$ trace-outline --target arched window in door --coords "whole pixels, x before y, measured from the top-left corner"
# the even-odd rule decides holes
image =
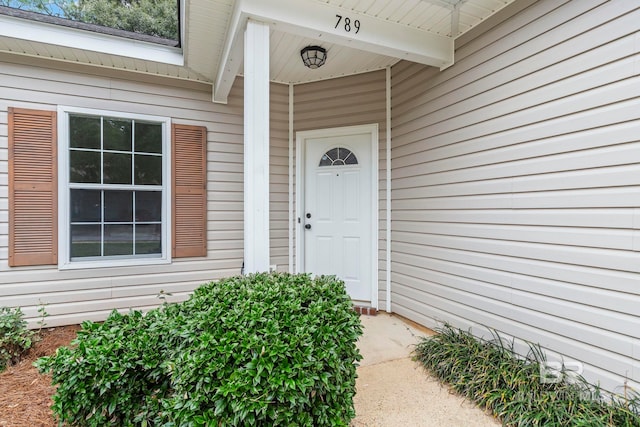
[[[322,157],[319,164],[320,167],[325,166],[357,165],[358,161],[354,153],[348,149],[343,147],[339,147],[328,150]]]

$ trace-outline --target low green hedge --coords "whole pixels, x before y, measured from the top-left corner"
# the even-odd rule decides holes
[[[235,277],[201,286],[186,302],[167,304],[146,314],[134,311],[124,316],[114,311],[104,323],[85,322],[71,348],[60,348],[54,356],[40,359],[37,365],[42,372],[51,372],[57,388],[52,409],[60,421],[79,426],[133,425],[154,426],[346,426],[355,415],[353,405],[357,362],[362,358],[355,344],[362,331],[360,321],[345,290],[344,283],[332,277],[312,278],[306,275],[274,274]]]
[[[513,342],[507,343],[494,331],[494,341],[481,341],[468,332],[444,324],[437,335],[423,339],[416,347],[416,358],[433,374],[458,392],[494,414],[506,426],[533,426],[556,427],[581,426],[598,427],[640,427],[640,395],[631,392],[626,396],[609,396],[580,376],[572,376],[565,372],[560,380],[546,381],[550,378],[540,374],[546,371],[540,368],[546,359],[539,345],[532,345],[526,359],[517,356],[513,349]]]
[[[27,329],[27,323],[23,318],[23,314],[20,308],[0,307],[0,372],[4,371],[6,367],[17,363],[22,355],[31,348],[35,337],[35,333]]]

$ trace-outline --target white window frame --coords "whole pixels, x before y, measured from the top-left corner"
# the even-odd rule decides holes
[[[62,270],[67,269],[98,268],[167,264],[171,263],[171,228],[172,224],[171,211],[172,196],[171,155],[171,121],[170,117],[165,117],[115,111],[93,109],[65,106],[59,106],[57,111],[58,121],[58,239],[58,268]],[[69,114],[78,114],[137,120],[148,122],[157,122],[162,124],[162,131],[163,155],[162,159],[163,177],[162,191],[163,195],[162,204],[162,220],[161,232],[162,252],[160,257],[134,257],[130,258],[118,257],[99,259],[92,258],[87,260],[71,260],[70,253],[70,227],[69,142]]]

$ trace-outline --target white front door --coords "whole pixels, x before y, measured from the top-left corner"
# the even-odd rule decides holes
[[[372,232],[372,222],[374,218],[372,199],[372,132],[312,137],[302,139],[304,158],[304,172],[302,204],[299,211],[304,271],[317,275],[335,275],[345,281],[349,295],[356,301],[371,303],[374,289],[373,258],[374,236]]]

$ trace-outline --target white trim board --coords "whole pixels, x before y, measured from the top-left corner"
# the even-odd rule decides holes
[[[385,193],[386,203],[386,233],[385,237],[386,255],[385,269],[386,297],[386,312],[392,313],[391,298],[392,300],[391,285],[391,258],[392,254],[391,247],[391,218],[392,212],[391,207],[392,199],[391,195],[392,187],[392,179],[391,168],[392,170],[391,147],[392,142],[391,131],[392,128],[391,119],[392,102],[391,97],[391,68],[387,66],[386,73],[386,143],[385,147],[386,159],[386,189]]]
[[[289,243],[288,241],[289,260],[288,271],[293,274],[294,270],[294,244],[295,222],[295,212],[294,205],[295,201],[294,196],[294,146],[295,142],[294,123],[294,96],[295,88],[293,84],[289,84],[288,100],[289,106],[289,139],[288,166],[289,180],[288,184],[289,196],[289,226],[288,233]]]
[[[8,37],[12,38],[19,34],[22,39],[30,41],[50,44],[55,40],[55,45],[83,50],[90,48],[91,51],[143,60],[151,61],[180,66],[184,66],[184,58],[181,48],[161,45],[144,41],[128,39],[111,35],[97,33],[85,30],[65,27],[57,25],[29,20],[8,16],[0,15],[0,37]]]

